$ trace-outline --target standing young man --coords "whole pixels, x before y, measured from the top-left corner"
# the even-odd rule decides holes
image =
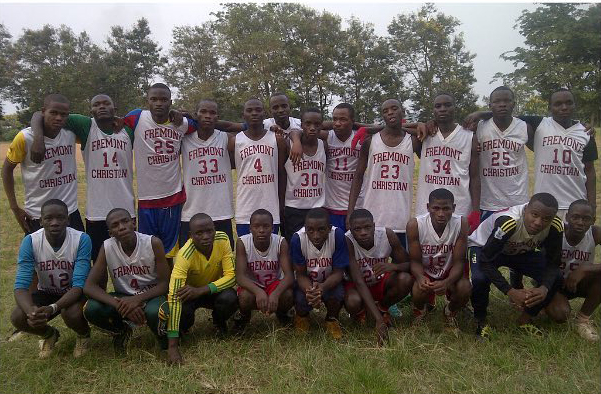
[[[167,349],[166,330],[166,319],[159,317],[168,315],[166,308],[166,294],[168,290],[170,273],[162,244],[158,238],[135,231],[135,222],[127,209],[115,208],[106,216],[106,222],[112,237],[103,242],[98,258],[90,272],[84,288],[84,293],[89,299],[84,308],[84,315],[89,323],[113,334],[113,345],[116,351],[123,351],[133,333],[130,324],[137,325],[146,324],[156,337],[163,349]],[[107,278],[107,268],[115,291],[110,293],[106,292]]]
[[[43,228],[24,237],[19,252],[18,265],[14,288],[14,295],[17,306],[12,310],[11,321],[17,330],[41,336],[39,358],[46,358],[50,356],[60,336],[59,330],[46,324],[60,314],[67,326],[76,332],[77,336],[73,356],[77,358],[85,354],[89,350],[90,336],[90,329],[83,315],[82,310],[85,300],[82,290],[90,268],[91,241],[87,234],[69,227],[68,207],[63,201],[52,199],[42,203],[40,223]],[[38,278],[37,290],[33,292],[28,291],[35,271]]]
[[[376,226],[389,228],[396,233],[404,247],[406,247],[406,225],[410,217],[412,202],[413,189],[414,153],[420,151],[421,145],[417,138],[405,132],[402,128],[403,108],[399,100],[395,99],[388,99],[382,104],[381,113],[386,125],[384,129],[363,142],[356,172],[352,182],[348,208],[349,216],[356,207],[357,201],[365,180],[363,208],[367,209],[373,214]]]
[[[410,221],[407,226],[407,233],[411,263],[411,271],[415,279],[412,292],[415,322],[421,321],[426,313],[426,303],[431,295],[446,295],[448,302],[443,311],[447,327],[454,330],[458,329],[455,317],[458,311],[468,303],[470,297],[471,287],[469,279],[465,273],[468,229],[467,218],[454,214],[455,206],[453,194],[448,189],[439,188],[429,193],[427,208],[428,213],[417,216]]]
[[[34,162],[30,155],[34,139],[34,132],[30,127],[20,131],[13,140],[8,150],[2,171],[3,184],[9,204],[18,223],[25,234],[30,234],[40,229],[41,206],[46,201],[53,199],[64,201],[68,208],[69,218],[69,226],[83,232],[84,228],[78,208],[77,195],[77,171],[75,155],[75,135],[63,128],[69,114],[69,101],[61,94],[51,94],[45,97],[42,110],[44,143],[46,148],[43,161]],[[14,184],[14,170],[17,164],[21,164],[21,170],[25,193],[25,200],[24,209],[20,208],[16,199]]]
[[[192,216],[199,212],[205,213],[213,219],[216,231],[221,231],[227,234],[233,249],[233,238],[232,219],[234,215],[232,169],[234,165],[234,157],[235,137],[231,136],[224,132],[214,129],[218,118],[218,106],[213,100],[201,100],[197,105],[197,114],[198,131],[184,136],[182,143],[182,156],[184,187],[186,191],[187,198],[182,210],[180,237],[180,244],[184,244],[189,239],[189,222]]]
[[[284,163],[286,159],[286,144],[283,138],[263,129],[264,110],[261,101],[257,99],[250,99],[244,105],[243,115],[249,129],[237,134],[235,141],[235,164],[237,171],[236,200],[235,218],[237,233],[240,236],[250,233],[250,217],[255,210],[262,208],[270,210],[274,217],[274,233],[278,232],[280,221],[280,211],[283,207],[286,177],[284,173]]]

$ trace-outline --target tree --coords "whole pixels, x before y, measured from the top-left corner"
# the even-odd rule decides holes
[[[12,49],[11,36],[8,32],[3,24],[0,24],[0,53],[4,54],[0,58],[0,101],[8,98],[8,89],[12,64],[9,60]],[[0,121],[3,116],[3,108],[0,103]]]
[[[600,119],[601,65],[601,4],[582,6],[556,3],[558,4],[545,4],[532,11],[524,11],[517,21],[516,26],[525,38],[525,47],[518,47],[501,55],[504,60],[512,61],[517,70],[507,74],[496,74],[497,78],[511,81],[515,84],[521,83],[529,86],[530,94],[547,101],[551,93],[558,88],[565,87],[571,90],[575,97],[579,115],[589,119],[593,123]]]
[[[394,54],[398,72],[406,78],[409,91],[407,98],[411,101],[411,108],[420,120],[431,119],[433,115],[432,108],[433,99],[440,92],[445,92],[454,96],[458,110],[456,115],[460,118],[475,109],[476,97],[472,89],[472,85],[475,81],[472,61],[475,56],[465,49],[462,34],[455,33],[460,22],[455,18],[438,12],[432,4],[426,4],[416,13],[396,16],[388,27],[391,48]]]

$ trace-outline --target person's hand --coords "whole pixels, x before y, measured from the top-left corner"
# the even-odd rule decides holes
[[[182,125],[183,123],[183,118],[184,116],[182,112],[175,110],[171,109],[169,112],[169,120],[174,126],[178,127]]]
[[[373,266],[373,271],[376,277],[379,277],[384,274],[390,272],[394,272],[396,267],[391,263],[385,262],[379,262]]]
[[[442,279],[444,280],[439,280],[431,281],[430,288],[437,295],[441,295],[445,293],[447,289],[448,283],[448,279]]]
[[[271,131],[277,134],[275,135],[285,136],[285,132],[283,128],[280,126],[276,124],[275,124],[271,126],[270,127],[270,131]]]
[[[274,313],[278,310],[279,300],[280,294],[276,293],[277,292],[273,292],[269,295],[268,308],[268,312],[269,314]]]
[[[510,299],[513,304],[519,309],[522,310],[525,306],[525,302],[529,295],[530,295],[530,291],[525,289],[510,289],[507,293],[507,295]]]
[[[532,307],[540,303],[546,298],[548,291],[548,289],[544,286],[539,286],[541,287],[533,288],[528,290],[529,294],[525,301],[525,306],[528,307]]]
[[[27,315],[27,322],[30,327],[34,328],[40,328],[44,326],[48,321],[52,314],[52,307],[48,306],[41,307],[33,307]]]
[[[584,270],[580,267],[580,268],[570,272],[565,280],[564,284],[564,288],[565,288],[571,292],[574,293],[577,291],[577,287],[579,282],[584,278],[585,274]]]
[[[596,131],[592,124],[586,123],[585,125],[584,123],[585,130],[590,137],[593,138],[595,137]]]
[[[144,311],[141,307],[138,306],[131,311],[126,315],[124,317],[139,326],[146,324],[146,317]]]
[[[136,308],[141,306],[141,302],[140,302],[134,297],[124,297],[120,298],[114,297],[118,305],[117,310],[121,316],[125,317],[132,311]]]
[[[30,148],[30,158],[34,163],[39,164],[44,160],[45,153],[46,149],[44,140],[44,136],[40,138],[35,136],[32,144]]]
[[[23,209],[18,206],[12,208],[13,213],[18,223],[21,228],[25,233],[29,233],[30,231],[30,227],[28,223],[28,220],[32,220],[31,216],[24,211]]]
[[[177,346],[169,346],[167,350],[168,362],[169,364],[174,365],[179,365],[183,364],[183,359],[181,355]]]
[[[182,302],[186,302],[198,298],[203,295],[203,288],[194,287],[189,285],[186,285],[182,287],[177,291],[176,295]]]
[[[469,234],[476,230],[480,223],[480,212],[476,210],[470,213],[467,218],[468,223],[469,227]]]
[[[302,144],[292,142],[289,157],[291,161],[294,165],[298,165],[301,161],[303,157],[303,149]]]
[[[114,133],[119,133],[124,127],[124,119],[120,117],[116,117],[116,115],[113,120],[113,125],[112,123]]]
[[[322,295],[322,290],[320,286],[320,284],[313,284],[313,285],[306,293],[308,302],[313,308],[318,309],[320,308],[322,300],[321,301]]]
[[[431,283],[427,276],[425,275],[420,276],[417,281],[418,283],[418,287],[421,291],[425,291],[426,292],[431,290]]]
[[[269,299],[266,293],[266,292],[261,290],[260,293],[255,296],[256,303],[257,307],[258,310],[264,313],[267,313],[268,309],[269,301]]]
[[[467,116],[464,120],[462,124],[462,127],[473,132],[476,132],[478,123],[480,121],[480,117],[478,113],[476,112],[477,113],[472,113]]]
[[[388,327],[383,320],[384,319],[379,319],[377,320],[375,330],[376,330],[377,340],[378,346],[382,346],[387,342],[389,338],[388,331]]]

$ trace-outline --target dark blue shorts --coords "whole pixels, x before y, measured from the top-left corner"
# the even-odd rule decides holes
[[[180,228],[180,221],[183,204],[179,204],[174,206],[165,208],[138,208],[138,231],[145,234],[157,236],[162,241],[164,248],[166,254],[178,245],[178,240]]]
[[[305,293],[301,290],[296,281],[293,289],[294,293],[295,309],[301,312],[310,312],[313,308],[308,304]],[[322,294],[322,299],[325,303],[332,298],[342,303],[344,299],[344,289],[342,280],[338,285]]]
[[[250,233],[250,224],[236,224],[236,227],[237,237],[241,237],[242,236]],[[279,230],[279,224],[274,224],[273,227],[273,231],[271,231],[275,234],[278,234]]]
[[[329,214],[330,218],[330,221],[331,225],[340,228],[346,233],[347,229],[346,228],[346,221],[347,215],[343,215],[331,213]]]

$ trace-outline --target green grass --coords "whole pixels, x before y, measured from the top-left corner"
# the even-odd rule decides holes
[[[535,322],[546,332],[543,338],[529,337],[517,330],[513,323],[518,314],[496,289],[491,292],[490,321],[493,330],[488,343],[477,343],[473,338],[474,324],[468,315],[460,315],[459,322],[463,332],[457,337],[444,331],[440,304],[421,327],[410,327],[410,306],[402,307],[403,317],[395,322],[388,347],[376,348],[373,326],[357,327],[345,316],[341,319],[345,335],[341,342],[332,342],[325,334],[322,315],[313,316],[311,334],[305,337],[278,326],[274,320],[255,314],[245,336],[219,340],[214,337],[208,313],[200,309],[196,316],[196,325],[181,347],[186,364],[180,367],[169,367],[148,329],[136,329],[128,356],[116,356],[112,350],[110,337],[94,329],[91,353],[77,361],[71,356],[76,336],[58,318],[52,323],[62,331],[54,356],[47,360],[37,359],[37,339],[30,335],[20,341],[9,343],[5,340],[12,331],[9,316],[15,304],[12,292],[18,248],[22,235],[5,199],[1,200],[0,307],[0,393],[227,393],[231,392],[294,393],[328,392],[345,393],[427,393],[435,392],[484,393],[600,393],[599,375],[601,371],[599,345],[584,341],[576,333],[571,323],[560,325],[551,323],[543,314]],[[83,215],[85,201],[84,182],[80,186],[80,207]],[[19,170],[17,170],[18,200],[23,198]],[[4,157],[7,144],[0,144],[0,156]],[[573,308],[579,308],[581,299],[572,302]],[[83,180],[83,166],[80,166],[79,180]],[[600,314],[596,311],[593,318],[598,322]]]

